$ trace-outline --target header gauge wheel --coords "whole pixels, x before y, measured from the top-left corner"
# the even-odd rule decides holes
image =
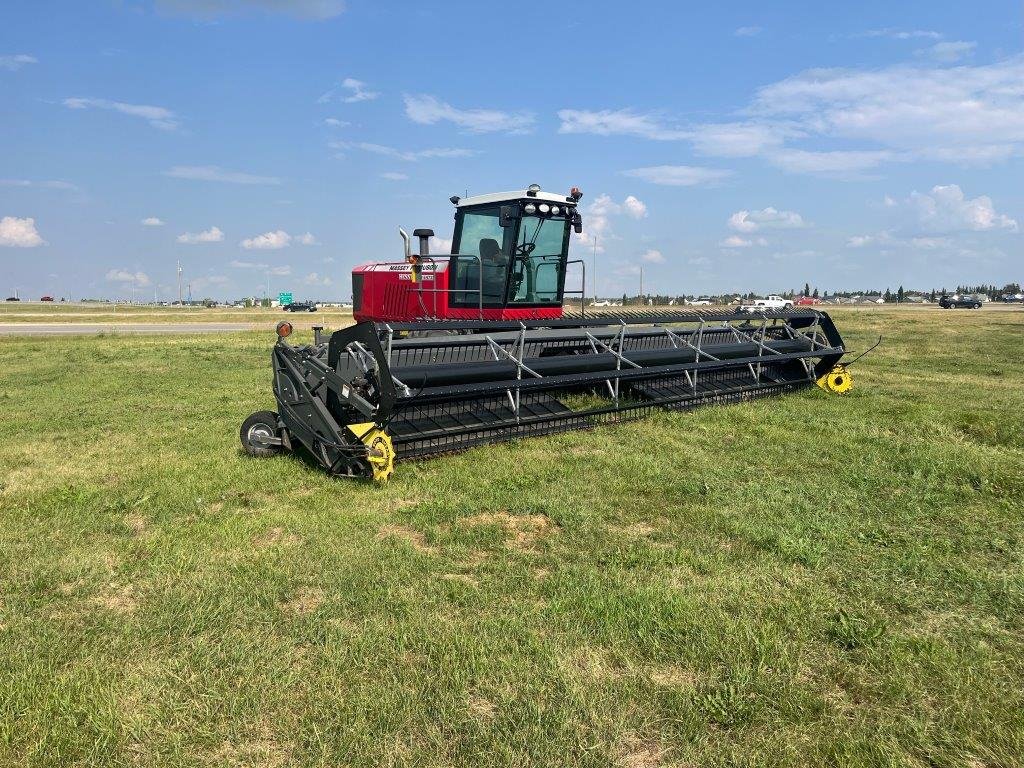
[[[278,430],[278,414],[270,411],[260,411],[252,414],[243,422],[240,432],[240,440],[245,451],[248,455],[256,457],[270,457],[276,455],[282,451]]]

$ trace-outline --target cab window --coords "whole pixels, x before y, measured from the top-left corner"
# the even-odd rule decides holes
[[[564,280],[565,258],[568,242],[568,221],[558,218],[545,218],[534,216],[523,216],[520,222],[515,258],[512,267],[509,285],[509,304],[561,304],[561,289]]]

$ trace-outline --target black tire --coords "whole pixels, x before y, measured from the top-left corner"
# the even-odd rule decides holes
[[[973,310],[974,309],[979,309],[981,308],[981,304],[980,303],[976,303],[972,305]]]
[[[278,414],[270,411],[260,411],[252,414],[243,422],[240,431],[240,440],[245,451],[248,455],[262,458],[275,456],[283,450],[282,446],[274,445],[266,445],[255,440],[258,436],[263,435],[274,437],[278,437]]]

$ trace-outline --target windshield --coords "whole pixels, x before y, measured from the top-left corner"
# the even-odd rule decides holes
[[[568,222],[564,219],[533,216],[523,216],[520,223],[508,293],[509,303],[535,304],[540,303],[560,303],[568,241]]]
[[[450,302],[454,306],[477,306],[480,302],[479,291],[482,287],[483,295],[482,302],[484,306],[493,306],[503,303],[508,270],[509,254],[512,249],[513,227],[501,228],[499,218],[500,208],[494,207],[464,212],[455,232],[457,251],[452,257],[454,278],[452,282]]]
[[[455,252],[451,257],[450,305],[455,306],[476,306],[482,301],[483,306],[520,305],[560,305],[564,283],[570,224],[565,218],[524,215],[510,226],[501,227],[501,205],[460,211],[457,216],[454,237]]]

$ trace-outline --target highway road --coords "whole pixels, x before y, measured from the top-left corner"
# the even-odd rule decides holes
[[[100,333],[155,334],[182,334],[245,331],[258,327],[250,323],[127,323],[123,324],[89,323],[43,323],[25,322],[23,323],[0,323],[0,336],[27,335],[88,335]]]

